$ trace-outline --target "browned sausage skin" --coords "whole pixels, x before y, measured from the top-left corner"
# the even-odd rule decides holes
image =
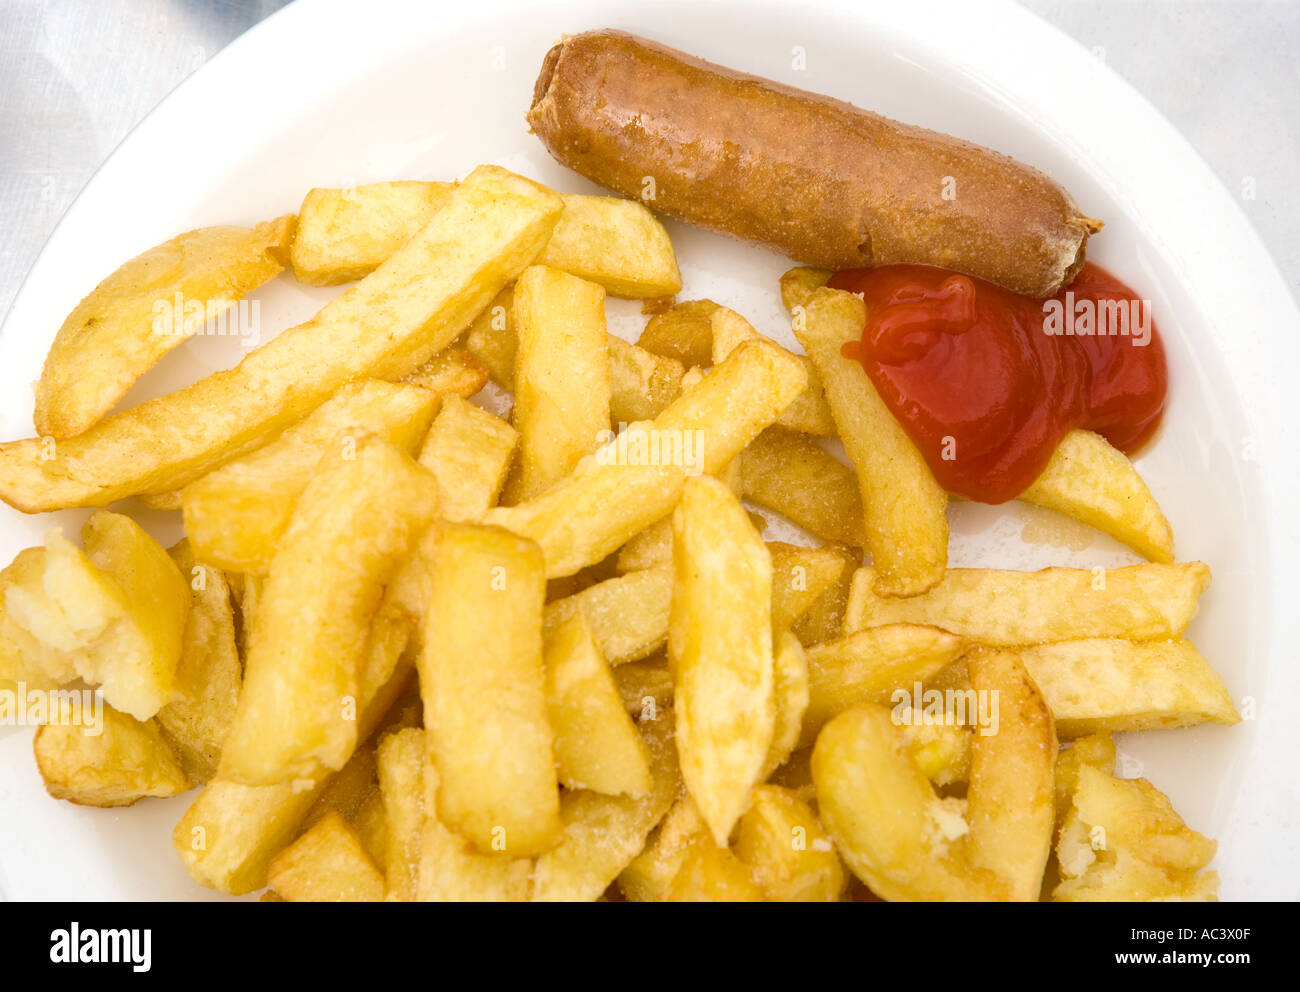
[[[600,30],[568,37],[548,52],[536,84],[528,121],[556,160],[604,186],[679,219],[770,247],[803,263],[834,269],[903,262],[938,265],[986,279],[1028,296],[1048,296],[1070,281],[1084,262],[1087,239],[1101,224],[1083,215],[1070,196],[1047,176],[1006,156],[949,136],[899,123],[840,101],[727,69],[622,31]]]

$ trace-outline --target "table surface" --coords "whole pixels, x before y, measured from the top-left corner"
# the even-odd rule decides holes
[[[245,30],[284,5],[283,0],[0,0],[0,231],[0,323],[47,236],[91,175],[134,125],[177,84]],[[1268,246],[1293,290],[1300,297],[1300,237],[1295,194],[1300,180],[1300,0],[1020,0],[1028,7],[1078,40],[1130,82],[1184,133],[1239,201]]]

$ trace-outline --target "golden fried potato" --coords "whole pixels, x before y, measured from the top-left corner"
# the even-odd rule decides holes
[[[647,657],[665,644],[668,636],[669,610],[673,583],[671,565],[666,564],[599,582],[577,593],[551,602],[545,607],[544,622],[547,633],[555,631],[563,623],[579,613],[585,618],[604,658],[614,666]]]
[[[295,274],[302,281],[317,285],[331,285],[368,275],[413,236],[449,201],[453,186],[445,183],[404,181],[371,184],[344,189],[312,189],[302,205],[293,253]],[[644,206],[634,201],[605,196],[565,195],[565,210],[538,262],[602,285],[611,295],[635,298],[656,298],[675,294],[682,287],[671,242],[663,227]]]
[[[453,522],[476,522],[491,507],[495,505],[505,481],[518,438],[517,432],[505,421],[458,397],[446,397],[426,436],[418,460],[437,480],[440,498],[440,517]]]
[[[820,819],[847,865],[877,896],[890,901],[986,901],[1005,897],[1005,891],[991,871],[970,865],[964,840],[970,830],[961,799],[941,798],[908,752],[887,708],[873,703],[861,703],[839,714],[822,729],[811,757]]]
[[[852,294],[824,288],[814,292],[801,319],[794,321],[794,332],[821,377],[844,448],[856,468],[863,509],[866,545],[870,548],[876,568],[876,593],[888,596],[913,596],[930,588],[942,578],[947,561],[947,494],[935,479],[923,457],[880,398],[862,366],[840,354],[843,343],[860,338],[866,319],[865,304]]]
[[[1074,429],[1061,440],[1043,472],[1017,499],[1058,511],[1086,523],[1124,543],[1151,561],[1168,564],[1174,562],[1174,541],[1172,529],[1146,484],[1128,458],[1098,434]]]
[[[185,625],[180,658],[174,675],[175,695],[155,716],[160,730],[177,755],[191,781],[200,785],[215,776],[225,739],[233,720],[242,683],[242,667],[235,640],[235,626],[229,586],[223,572],[196,562],[188,541],[182,541],[168,552],[190,584],[191,606]]]
[[[798,640],[788,628],[775,627],[773,641],[774,657],[773,662],[775,714],[772,739],[759,778],[765,780],[788,759],[799,744],[804,717],[810,701],[810,679],[805,650]]]
[[[735,823],[745,809],[772,745],[776,720],[771,620],[771,558],[734,493],[721,481],[702,475],[686,482],[674,517],[674,577],[668,647],[674,682],[678,753],[684,781],[718,845],[725,845]]]
[[[970,568],[949,569],[931,592],[909,598],[881,597],[874,568],[862,568],[855,574],[845,621],[846,633],[889,623],[932,624],[973,641],[996,646],[1012,646],[1098,637],[1123,637],[1139,640],[1167,638],[1181,634],[1196,613],[1198,596],[1210,585],[1210,570],[1200,561],[1173,565],[1149,564],[1110,569],[1048,568],[1033,572]]]
[[[642,851],[631,860],[618,876],[617,883],[626,900],[636,902],[662,902],[667,900],[669,889],[696,840],[702,838],[712,843],[708,828],[688,794],[676,800]]]
[[[661,651],[648,659],[619,666],[613,670],[615,680],[624,708],[638,720],[654,719],[657,713],[670,704],[673,696],[673,685],[665,654]]]
[[[613,427],[656,418],[681,394],[681,381],[686,369],[679,361],[654,354],[610,334],[607,338],[611,376],[610,416]]]
[[[449,828],[463,835],[479,853],[520,858],[546,851],[562,834],[551,728],[548,724],[542,637],[542,612],[546,581],[541,553],[534,543],[497,528],[463,524],[439,525],[429,562],[430,594],[418,664],[430,762],[437,768],[437,818]]]
[[[577,468],[573,475],[544,494],[519,506],[490,510],[484,521],[503,526],[537,542],[543,550],[548,578],[569,575],[608,556],[638,532],[670,513],[692,468],[683,464],[639,464],[641,458],[624,457],[627,439],[621,435]],[[798,363],[780,349],[761,341],[745,343],[694,388],[688,390],[651,423],[629,427],[659,445],[660,457],[644,461],[685,462],[685,457],[663,457],[665,446],[684,456],[688,443],[701,472],[718,472],[801,391],[807,379]]]
[[[836,426],[821,382],[809,359],[803,356],[796,356],[806,368],[808,383],[804,390],[782,413],[777,423],[782,427],[808,434],[829,437],[836,436]],[[718,307],[710,316],[713,365],[720,363],[742,342],[762,337],[744,317],[727,307]]]
[[[1220,677],[1189,641],[1182,638],[1142,642],[1119,638],[1097,638],[1036,646],[1022,651],[1022,658],[1052,711],[1060,737],[1071,738],[1103,731],[1118,732],[1192,726],[1206,721],[1231,725],[1241,721],[1232,699]]]
[[[1058,866],[1062,881],[1051,894],[1054,901],[1213,901],[1217,898],[1218,875],[1203,870],[1215,856],[1216,843],[1188,827],[1173,809],[1168,799],[1144,779],[1121,780],[1087,762],[1079,765],[1071,807],[1062,826],[1057,848]]]
[[[372,274],[326,305],[313,319],[283,332],[253,351],[234,369],[215,373],[187,388],[111,416],[83,434],[50,446],[39,438],[0,444],[0,499],[25,512],[106,504],[131,495],[166,492],[186,485],[225,462],[259,446],[311,412],[347,382],[360,377],[397,379],[415,370],[452,342],[489,301],[536,257],[564,206],[555,193],[498,167],[481,166],[456,188],[445,208]]]
[[[541,264],[527,268],[516,281],[512,317],[518,340],[513,379],[514,398],[513,423],[519,434],[518,456],[506,489],[506,502],[516,503],[533,498],[569,474],[582,457],[594,451],[609,428],[611,383],[604,307],[605,291],[598,285]]]
[[[416,899],[423,832],[424,808],[424,766],[427,755],[423,730],[408,728],[385,735],[377,745],[378,775],[384,811],[385,833],[385,860],[381,862],[386,876],[388,900],[410,902]]]
[[[856,557],[847,549],[828,545],[818,548],[810,548],[776,542],[768,542],[767,546],[772,557],[773,571],[773,593],[772,616],[774,629],[782,629],[798,622],[829,589],[841,580],[845,573],[850,571]]]
[[[602,654],[584,617],[579,612],[563,622],[545,638],[546,685],[549,721],[553,731],[556,762],[560,783],[568,789],[585,789],[609,795],[644,796],[651,788],[649,761],[645,745],[622,704],[611,669]]]
[[[35,762],[50,796],[84,806],[111,807],[128,806],[145,797],[172,797],[192,787],[179,761],[162,736],[155,721],[142,722],[104,705],[97,719],[82,707],[79,722],[70,717],[75,712],[68,698],[59,699],[60,717],[38,728],[34,741]]]
[[[368,632],[380,602],[383,587],[437,512],[437,487],[430,474],[382,438],[362,436],[353,450],[328,453],[319,473],[304,489],[274,556],[252,634],[243,690],[221,760],[220,777],[250,785],[266,785],[312,777],[318,768],[340,769],[356,747],[359,685]]]
[[[711,300],[701,299],[678,303],[651,318],[637,341],[639,347],[651,353],[680,362],[684,368],[713,364],[713,352],[711,316],[720,306]]]
[[[650,761],[651,787],[640,797],[603,795],[592,791],[565,792],[560,809],[565,828],[558,844],[536,860],[530,897],[534,901],[592,901],[598,898],[643,849],[647,836],[664,817],[682,788],[672,737],[672,712],[663,712],[654,720],[643,721],[640,729]]]
[[[308,192],[299,210],[297,231],[293,241],[291,259],[295,278],[303,284],[329,286],[364,278],[396,252],[450,201],[453,187],[451,183],[399,181],[369,184],[342,189],[314,188]]]
[[[128,261],[97,286],[68,316],[49,350],[36,392],[34,420],[38,436],[62,439],[78,435],[99,421],[162,356],[198,332],[211,320],[230,320],[227,312],[252,291],[283,271],[296,221],[291,213],[250,229],[230,226],[204,228],[184,233]]]
[[[334,775],[321,767],[305,782],[263,786],[248,786],[218,778],[208,782],[173,830],[173,845],[192,878],[201,885],[237,896],[264,887],[269,861],[291,841]],[[383,632],[372,635],[366,654],[366,667],[359,679],[357,740],[367,740],[411,681],[412,663],[403,654],[404,642]],[[344,792],[354,793],[350,782]]]
[[[564,195],[565,210],[537,261],[600,285],[612,296],[639,299],[654,299],[673,295],[681,289],[681,279],[671,241],[662,224],[641,204],[633,200],[606,196]]]
[[[489,381],[490,373],[487,367],[464,348],[453,346],[445,349],[423,365],[402,378],[402,382],[427,389],[444,397],[469,397],[479,392]]]
[[[709,837],[696,838],[687,850],[681,866],[668,888],[666,902],[764,902],[764,892],[755,880],[750,869],[725,847],[715,845]]]
[[[968,795],[968,852],[971,864],[992,872],[1006,888],[1008,899],[1026,902],[1038,900],[1052,843],[1054,816],[1054,776],[1058,747],[1051,714],[1018,655],[1011,651],[977,648],[966,655],[973,691],[998,700],[996,726],[979,726],[972,736]]]
[[[779,279],[780,293],[785,309],[793,315],[796,308],[806,306],[815,292],[826,284],[834,273],[830,270],[807,267],[795,267],[785,272]]]
[[[806,652],[809,683],[809,702],[803,719],[800,746],[811,746],[822,727],[838,713],[859,702],[869,701],[882,705],[893,704],[894,690],[912,691],[914,683],[927,681],[952,663],[961,654],[962,642],[958,637],[934,627],[904,624],[896,624],[863,630],[810,648]]]
[[[746,865],[768,900],[784,902],[836,902],[845,886],[845,874],[831,842],[810,807],[792,791],[775,785],[761,785],[755,789],[752,805],[739,822],[734,852],[739,861]]]
[[[421,443],[438,408],[438,396],[420,387],[367,380],[348,384],[308,416],[265,447],[226,464],[181,491],[184,524],[196,557],[209,565],[231,571],[261,575],[267,571],[279,539],[287,527],[295,504],[328,453],[351,453],[360,437],[369,433],[380,435],[411,455]]]
[[[272,889],[288,902],[376,902],[384,899],[385,885],[383,875],[366,852],[355,830],[336,813],[330,813],[274,858],[268,870],[268,881]]]
[[[779,427],[771,427],[761,433],[741,454],[742,490],[746,499],[781,514],[819,539],[855,547],[861,546],[864,540],[861,497],[853,471],[827,451],[811,437]]]
[[[189,588],[169,555],[133,521],[120,514],[100,510],[83,527],[84,554],[54,530],[47,534],[43,556],[29,557],[25,568],[12,577],[4,593],[10,619],[29,634],[33,640],[19,639],[18,648],[38,652],[39,662],[28,666],[62,676],[71,668],[79,678],[99,687],[109,705],[142,721],[150,718],[171,699],[190,602]]]

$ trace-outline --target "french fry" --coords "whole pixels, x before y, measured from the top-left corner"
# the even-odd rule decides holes
[[[1174,542],[1172,529],[1146,484],[1126,456],[1098,434],[1074,429],[1061,440],[1043,472],[1017,499],[1064,513],[1110,535],[1153,562],[1168,564],[1174,562]]]
[[[292,258],[298,280],[316,285],[332,285],[365,276],[403,246],[446,203],[454,187],[447,183],[402,181],[364,185],[347,189],[312,189],[302,205]],[[676,294],[681,285],[671,242],[663,227],[644,206],[634,201],[605,196],[565,195],[565,210],[539,262],[600,284],[612,295],[633,298],[656,298]]]
[[[777,424],[788,429],[818,436],[835,436],[836,427],[819,377],[807,357],[797,356],[804,365],[808,376],[808,383],[804,391],[782,413]],[[720,307],[711,313],[712,363],[717,364],[724,360],[741,342],[762,337],[744,317],[729,308]]]
[[[514,283],[502,289],[492,301],[474,318],[463,338],[464,347],[477,361],[488,369],[492,380],[505,389],[512,389],[517,342],[517,334],[513,322]]]
[[[646,660],[622,665],[614,669],[614,677],[625,709],[636,718],[642,720],[655,718],[655,714],[671,703],[673,692],[673,682],[664,656],[660,654]]]
[[[542,637],[542,613],[545,591],[544,564],[537,546],[501,529],[463,524],[440,525],[429,564],[430,594],[422,649],[418,663],[430,762],[437,768],[437,819],[466,838],[478,852],[521,858],[547,850],[561,834],[558,787],[546,701]]]
[[[664,227],[643,205],[632,200],[605,196],[564,195],[565,210],[537,261],[600,285],[612,296],[637,299],[654,299],[673,295],[681,289],[681,279],[671,241]]]
[[[70,669],[84,681],[100,687],[107,704],[139,720],[147,720],[171,699],[190,602],[189,586],[165,551],[130,518],[103,510],[91,516],[83,527],[84,553],[54,530],[47,534],[43,555],[28,558],[24,568],[11,575],[4,593],[8,618],[31,636],[16,645],[38,660],[28,666],[61,678]]]
[[[382,794],[376,791],[365,802],[357,812],[352,824],[365,851],[377,865],[386,865],[388,857],[388,830]]]
[[[856,573],[856,567],[862,558],[855,549],[842,549],[848,557],[848,565],[836,579],[794,624],[793,630],[806,647],[832,640],[841,635],[853,578]]]
[[[336,813],[330,813],[274,858],[268,870],[268,881],[273,890],[288,902],[378,902],[384,898],[384,878],[365,850],[356,832]]]
[[[648,753],[640,735],[624,708],[612,673],[598,647],[584,617],[579,612],[559,625],[545,640],[546,689],[549,720],[553,732],[556,763],[560,784],[569,789],[584,789],[608,795],[644,796],[652,787]]]
[[[734,854],[750,871],[768,900],[783,902],[836,902],[845,886],[845,873],[828,837],[810,807],[790,790],[772,785],[762,785],[755,788],[752,805],[739,822]]]
[[[161,734],[155,720],[143,722],[103,705],[97,719],[86,714],[82,706],[79,721],[67,698],[59,698],[55,704],[61,711],[37,729],[33,745],[37,767],[49,795],[80,805],[100,807],[128,806],[144,797],[167,797],[177,795],[192,787],[182,765]]]
[[[1122,780],[1085,762],[1078,767],[1077,782],[1057,846],[1057,860],[1062,880],[1052,893],[1052,901],[1212,901],[1217,898],[1218,875],[1203,871],[1215,855],[1216,843],[1188,827],[1173,809],[1168,799],[1144,779]]]
[[[417,896],[419,864],[422,841],[424,810],[423,768],[425,763],[426,748],[423,730],[408,728],[383,736],[377,747],[378,775],[385,815],[386,840],[384,868],[389,901],[413,902]]]
[[[654,354],[680,362],[684,368],[710,365],[713,361],[711,316],[720,306],[711,300],[702,299],[678,303],[651,318],[637,341],[639,347]]]
[[[369,184],[342,189],[312,188],[301,205],[290,258],[296,280],[308,285],[331,286],[363,278],[375,270],[410,239],[451,199],[452,183],[399,181]]]
[[[969,781],[973,731],[970,727],[941,721],[927,720],[924,709],[914,706],[910,714],[896,714],[895,722],[902,718],[901,736],[907,752],[925,776],[937,786],[943,787]]]
[[[78,435],[97,423],[161,357],[201,330],[210,320],[229,320],[228,311],[252,291],[283,271],[296,221],[291,213],[250,229],[230,226],[204,228],[184,233],[128,261],[97,286],[67,317],[49,350],[36,392],[34,419],[38,436],[62,439]]]
[[[356,749],[342,769],[325,779],[312,805],[303,819],[299,832],[305,832],[331,812],[337,813],[350,824],[365,805],[372,798],[379,794],[378,761],[376,748],[365,742]],[[381,868],[385,862],[377,861]]]
[[[1057,757],[1054,786],[1055,816],[1058,832],[1070,810],[1077,787],[1080,768],[1087,764],[1109,774],[1113,774],[1118,751],[1110,733],[1102,732],[1078,738],[1061,749]]]
[[[192,878],[200,884],[233,895],[242,895],[265,886],[268,862],[289,843],[331,778],[331,773],[322,768],[314,772],[307,783],[290,783],[268,786],[247,786],[219,778],[208,782],[173,830],[173,845]],[[404,656],[405,638],[392,636],[392,629],[405,630],[405,624],[386,621],[384,609],[367,646],[365,667],[359,679],[357,740],[367,740],[411,680],[412,662]]]
[[[669,611],[673,582],[671,565],[662,565],[596,583],[582,591],[547,604],[544,615],[545,631],[550,634],[575,615],[581,614],[586,620],[602,655],[610,665],[616,666],[647,657],[667,642],[669,623]]]
[[[610,415],[613,426],[654,419],[680,395],[682,378],[685,370],[679,361],[654,354],[613,335],[608,335],[607,342],[611,375]]]
[[[1051,714],[1020,658],[1014,652],[977,648],[966,656],[974,692],[998,697],[997,728],[980,727],[972,736],[968,795],[969,855],[972,864],[992,872],[1008,889],[1009,899],[1026,902],[1038,900],[1052,843],[1054,816],[1054,774],[1058,747]]]
[[[183,575],[189,580],[191,603],[184,631],[181,652],[174,679],[175,695],[156,715],[158,727],[181,761],[188,778],[198,785],[215,776],[224,742],[235,713],[242,682],[242,667],[236,645],[234,620],[228,583],[223,572],[197,563],[186,540],[168,551]]]
[[[466,349],[454,346],[445,349],[401,380],[405,383],[419,386],[445,397],[451,396],[468,397],[478,393],[487,383],[490,377],[489,369]]]
[[[475,522],[491,507],[495,505],[505,480],[518,438],[517,432],[503,420],[460,398],[448,396],[430,428],[419,455],[419,462],[431,472],[438,483],[440,517],[453,522]]]
[[[807,267],[795,267],[785,272],[780,278],[779,283],[782,302],[787,311],[793,315],[796,307],[806,307],[813,294],[827,283],[833,274],[830,270]]]
[[[772,557],[773,579],[772,622],[775,629],[783,629],[795,623],[805,615],[809,609],[849,571],[855,557],[846,549],[829,546],[809,548],[770,541],[767,546]]]
[[[109,417],[79,436],[50,445],[38,438],[0,445],[0,499],[25,512],[107,504],[133,494],[164,492],[182,487],[232,458],[256,448],[316,408],[345,383],[358,377],[397,378],[412,372],[448,345],[483,307],[537,255],[564,206],[557,194],[497,167],[482,166],[456,188],[446,206],[376,271],[324,307],[313,319],[281,333],[248,355],[236,368],[211,375],[189,387]]]
[[[764,902],[764,892],[754,879],[751,870],[725,847],[715,845],[711,838],[696,838],[687,850],[681,866],[669,887],[665,897],[667,902]]]
[[[438,395],[415,386],[366,380],[344,386],[329,400],[264,448],[226,464],[181,491],[183,519],[196,558],[214,567],[244,573],[265,574],[274,553],[277,542],[287,527],[295,504],[328,453],[353,451],[359,437],[369,433],[378,434],[412,455],[421,442],[438,407]]]
[[[641,530],[670,513],[688,476],[688,467],[681,464],[622,464],[618,439],[601,449],[569,478],[542,495],[519,506],[490,510],[485,519],[536,541],[543,550],[548,578],[569,575],[604,558]],[[745,343],[694,388],[687,391],[649,425],[633,425],[664,446],[684,453],[687,440],[698,438],[699,468],[705,473],[719,471],[764,427],[770,424],[807,382],[802,369],[789,355],[763,341]],[[662,458],[658,461],[681,461],[685,458]]]
[[[641,731],[650,760],[651,786],[641,797],[603,795],[592,791],[567,792],[562,799],[563,835],[556,846],[536,859],[531,894],[532,901],[592,901],[598,898],[643,849],[648,835],[669,811],[682,785],[672,741],[672,713],[666,712],[642,724]]]
[[[687,481],[674,517],[674,580],[669,631],[669,658],[675,686],[677,745],[683,780],[718,844],[725,845],[732,828],[748,804],[752,788],[757,783],[773,740],[775,716],[772,634],[770,616],[772,560],[735,495],[721,482],[706,476]]]
[[[0,689],[17,693],[20,687],[49,691],[75,679],[76,673],[71,657],[61,652],[50,650],[13,618],[7,605],[8,591],[11,587],[39,583],[44,569],[46,550],[40,546],[21,550],[13,561],[0,572]]]
[[[928,593],[904,600],[880,597],[871,567],[856,572],[844,624],[846,633],[887,623],[933,624],[972,641],[994,646],[1013,646],[1096,637],[1125,637],[1137,640],[1163,639],[1180,635],[1196,614],[1198,597],[1210,584],[1210,571],[1203,563],[1196,562],[1173,565],[1150,564],[1111,569],[1048,568],[1034,572],[981,569],[948,569],[941,583]]]
[[[861,703],[839,714],[822,729],[812,755],[812,771],[817,793],[819,817],[848,867],[879,897],[889,901],[982,901],[1003,898],[1006,891],[991,871],[970,865],[962,838],[969,832],[960,800],[939,797],[926,777],[906,751],[887,708],[873,703]]]
[[[420,902],[523,902],[528,900],[533,860],[527,857],[513,858],[499,854],[477,853],[462,835],[448,828],[439,818],[439,777],[436,767],[426,760],[423,771],[425,813],[422,832],[417,895]]]
[[[862,501],[865,539],[874,559],[878,595],[913,596],[930,588],[942,578],[947,560],[947,495],[935,479],[923,457],[884,404],[860,364],[841,355],[842,344],[860,338],[866,318],[864,302],[851,294],[824,288],[812,294],[802,319],[794,322],[795,333],[821,377],[845,451],[856,468]]]
[[[800,740],[803,719],[810,700],[809,672],[804,649],[796,637],[787,628],[777,627],[774,633],[774,658],[773,662],[775,713],[772,739],[759,779],[764,780],[790,757]]]
[[[779,427],[771,427],[761,433],[741,454],[743,495],[751,501],[781,514],[817,538],[850,546],[861,546],[863,541],[862,504],[857,482],[851,469],[828,452],[811,437]]]
[[[605,324],[604,290],[596,284],[539,264],[527,268],[516,283],[513,304],[513,321],[518,339],[513,384],[515,395],[513,422],[520,436],[514,472],[507,484],[507,502],[516,503],[533,498],[569,474],[580,459],[597,448],[601,435],[609,430],[611,385]]]
[[[915,682],[925,681],[951,664],[962,651],[960,638],[933,627],[895,624],[860,631],[809,648],[806,653],[809,683],[809,702],[803,719],[800,746],[812,746],[821,728],[837,714],[857,703],[867,701],[890,706],[894,690],[903,689],[910,693]]]
[[[710,839],[707,827],[690,797],[685,795],[674,803],[645,847],[620,873],[617,880],[620,889],[629,902],[661,902],[667,900],[668,892],[688,853],[697,839]]]
[[[437,489],[432,477],[401,452],[380,438],[362,437],[351,454],[341,451],[326,456],[320,474],[304,489],[273,559],[251,638],[243,691],[221,760],[220,777],[252,786],[311,778],[319,768],[340,769],[358,744],[356,711],[368,629],[380,603],[383,587],[437,511]]]
[[[1021,656],[1031,676],[1041,690],[1056,721],[1057,734],[1066,739],[1102,732],[1120,732],[1191,726],[1206,722],[1234,724],[1240,721],[1232,699],[1219,676],[1189,641],[1182,638],[1144,642],[1115,638],[1098,638],[1042,645],[1022,650]]]
[[[663,566],[670,566],[672,558],[672,517],[665,517],[636,535],[620,549],[616,563],[617,570],[623,574]],[[715,474],[740,496],[740,458],[734,458]],[[755,520],[755,527],[761,527],[760,523]]]

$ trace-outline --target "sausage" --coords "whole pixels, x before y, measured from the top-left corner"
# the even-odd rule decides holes
[[[1034,298],[1052,295],[1071,280],[1085,260],[1087,238],[1101,223],[1082,215],[1069,194],[1047,176],[1004,155],[946,135],[900,123],[831,98],[720,67],[646,39],[613,29],[571,35],[548,51],[537,82],[527,121],[556,160],[599,184],[681,220],[766,246],[806,264],[835,269],[904,262],[937,265],[985,279]]]

